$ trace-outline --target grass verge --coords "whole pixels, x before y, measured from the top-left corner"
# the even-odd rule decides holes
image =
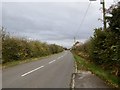
[[[16,66],[17,65],[26,63],[35,61],[40,60],[46,57],[49,57],[47,56],[43,57],[32,58],[24,60],[20,60],[9,62],[8,62],[4,64],[2,64],[2,68],[4,69],[10,67]]]
[[[82,58],[79,56],[75,54],[74,53],[74,57],[77,63],[77,69],[80,70],[88,70],[92,72],[93,73],[98,76],[106,82],[110,87],[115,88],[120,88],[120,79],[117,77],[110,74],[109,72],[105,71],[101,68],[93,63],[92,63],[88,61],[83,58]]]
[[[5,63],[6,64],[2,64],[2,68],[5,69],[5,68],[12,67],[17,65],[31,62],[40,60],[46,58],[47,58],[51,56],[56,54],[51,54],[51,55],[40,57],[27,59],[23,60],[19,60]],[[58,52],[57,54],[59,54]],[[60,53],[61,53],[61,52],[60,51]]]

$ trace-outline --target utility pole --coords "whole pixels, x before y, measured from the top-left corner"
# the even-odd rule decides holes
[[[74,36],[74,45],[76,42],[76,38]]]
[[[104,26],[104,30],[106,30],[106,22],[105,9],[105,1],[103,0],[101,0],[100,4],[102,4],[103,8],[103,16]]]
[[[104,27],[104,30],[106,30],[106,22],[105,9],[105,0],[100,0],[100,4],[102,4],[103,14]],[[88,0],[91,1],[97,1],[95,0]]]

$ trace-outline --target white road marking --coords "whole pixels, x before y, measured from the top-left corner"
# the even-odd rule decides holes
[[[22,77],[27,75],[35,71],[44,67],[45,66],[41,66],[28,72],[23,74],[22,76],[21,74]]]
[[[63,55],[57,58],[58,59],[59,59],[65,56],[66,54]]]
[[[23,74],[22,76],[21,74],[22,77],[27,75],[35,71],[44,67],[45,66],[41,66],[28,72]],[[66,54],[63,55],[57,58],[58,59],[59,59],[65,56]],[[52,60],[54,61],[50,61],[49,64],[50,64],[56,61],[57,60]]]
[[[49,64],[50,64],[56,61],[57,60],[52,60],[54,61],[50,61]]]
[[[63,57],[62,55],[61,58]]]
[[[60,57],[56,58],[58,59],[62,58]]]

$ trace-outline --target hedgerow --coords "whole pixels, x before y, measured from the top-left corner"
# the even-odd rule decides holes
[[[28,40],[24,38],[14,37],[16,36],[11,36],[5,33],[2,34],[4,34],[2,38],[2,63],[12,62],[13,61],[18,60],[22,60],[31,58],[38,57],[46,56],[52,54],[58,53],[63,51],[63,48],[61,46],[53,44],[49,44],[45,43],[35,40],[36,41],[32,40]]]

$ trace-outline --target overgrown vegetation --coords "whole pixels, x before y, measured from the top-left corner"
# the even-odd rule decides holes
[[[79,47],[75,48],[74,49],[77,54],[86,59],[89,60],[106,71],[110,73],[109,74],[116,76],[118,78],[120,78],[120,2],[116,5],[111,6],[108,10],[108,13],[111,14],[111,17],[106,17],[107,21],[109,25],[109,26],[106,30],[102,30],[102,28],[96,28],[94,34],[94,36],[89,40],[85,43],[80,45]],[[119,85],[120,84],[120,80],[118,80]]]
[[[4,32],[2,34],[2,63],[5,64],[5,63],[19,60],[23,60],[33,58],[45,56],[61,52],[63,51],[63,48],[60,46],[53,44],[49,44],[38,41],[30,40],[26,40],[28,39],[15,37],[9,35]]]
[[[1,63],[2,60],[2,31],[0,27],[0,65],[2,62]]]
[[[112,87],[117,87],[120,85],[119,81],[118,83],[119,78],[114,76],[115,75],[111,75],[108,71],[103,70],[102,68],[95,64],[91,62],[87,61],[79,56],[75,54],[74,55],[75,59],[77,63],[77,66],[78,70],[88,70],[100,77],[101,79],[105,80],[107,84],[108,84]]]

